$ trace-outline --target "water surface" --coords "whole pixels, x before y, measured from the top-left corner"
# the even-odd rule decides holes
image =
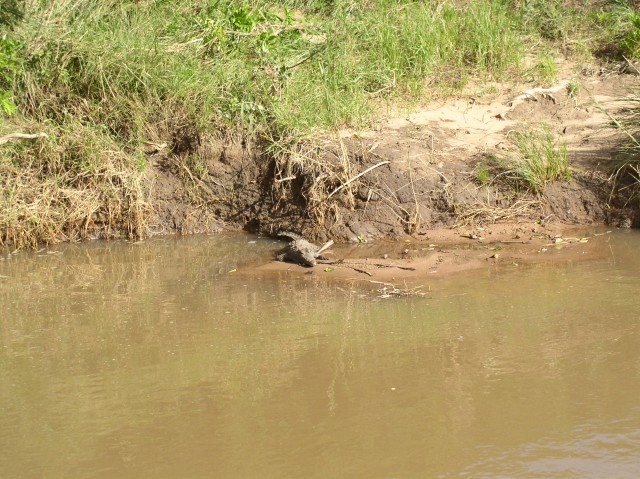
[[[424,279],[428,296],[376,301],[370,286],[272,274],[244,275],[243,266],[269,257],[277,245],[270,241],[242,235],[151,240],[142,243],[102,242],[64,246],[36,253],[5,254],[0,261],[0,477],[7,478],[302,478],[352,477],[387,478],[461,477],[476,478],[640,478],[640,233],[615,232],[600,241],[601,259],[579,262],[559,262],[478,270],[442,280]]]

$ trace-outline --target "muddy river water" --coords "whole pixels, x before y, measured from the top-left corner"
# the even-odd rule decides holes
[[[368,285],[319,280],[312,275],[246,274],[242,266],[267,258],[276,247],[273,241],[241,235],[156,239],[136,244],[120,242],[67,245],[43,251],[0,255],[0,478],[640,478],[640,232],[613,232],[600,242],[601,254],[595,259],[481,269],[443,279],[425,278],[426,297],[376,299]]]

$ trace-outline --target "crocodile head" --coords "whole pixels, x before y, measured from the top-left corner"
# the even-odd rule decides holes
[[[301,251],[301,263],[306,266],[311,267],[315,266],[316,264],[316,257],[314,252],[310,251]]]

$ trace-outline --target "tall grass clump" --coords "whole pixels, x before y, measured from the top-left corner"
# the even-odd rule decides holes
[[[627,203],[635,198],[640,197],[640,98],[637,94],[626,100],[632,102],[633,106],[623,115],[619,118],[610,117],[614,125],[623,132],[626,138],[622,143],[615,155],[615,160],[610,170],[611,175],[610,179],[613,181],[612,195],[617,192],[622,193],[622,197],[627,199]]]
[[[620,60],[624,57],[631,59],[637,59],[640,54],[640,13],[638,9],[639,5],[637,0],[608,0],[587,13],[587,17],[590,21],[593,33],[589,36],[594,54],[598,56]]]
[[[517,147],[519,154],[511,170],[511,177],[521,184],[534,191],[541,191],[546,183],[556,180],[569,179],[571,175],[568,164],[566,144],[562,143],[557,143],[548,128],[530,129],[514,132],[512,138],[513,144]]]

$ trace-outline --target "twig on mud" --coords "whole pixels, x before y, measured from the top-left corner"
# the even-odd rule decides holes
[[[348,268],[360,273],[365,274],[370,277],[373,277],[372,273],[366,270],[344,262],[340,261],[328,262],[330,261],[318,261],[318,264],[325,265],[335,265],[335,266]],[[334,268],[328,268],[324,271],[329,271]]]
[[[412,215],[408,217],[407,222],[407,232],[411,234],[415,233],[419,229],[421,217],[420,212],[420,208],[415,190],[413,177],[411,163],[409,157],[407,158],[408,164],[410,183],[411,189],[414,201],[414,211]]]
[[[357,272],[359,272],[367,275],[370,277],[374,276],[370,273],[370,272],[363,269],[358,268],[353,266],[348,266],[348,265],[346,266]]]
[[[298,177],[294,176],[290,176],[283,178],[274,180],[277,183],[282,183],[282,182],[295,180]]]
[[[381,182],[386,188],[387,191],[382,190],[378,191],[377,193],[380,199],[385,202],[391,211],[401,223],[409,224],[411,215],[408,210],[402,207],[399,200],[397,196],[388,185],[386,182]],[[391,198],[388,198],[380,193],[381,191],[388,195]],[[403,216],[401,215],[395,210],[398,209],[405,215]],[[396,192],[400,190],[400,187]]]
[[[361,265],[374,266],[380,268],[392,268],[394,267],[399,269],[411,271],[415,271],[417,269],[412,267],[408,267],[392,264],[378,263],[348,262],[350,261],[341,260],[329,261],[323,260],[325,261],[319,261],[320,264],[327,265],[339,265],[350,266],[354,264]]]
[[[8,134],[4,136],[0,137],[0,145],[7,143],[13,140],[28,139],[47,138],[48,136],[45,132],[35,134],[13,133]]]
[[[423,162],[423,166],[428,169],[434,172],[440,176],[445,182],[447,184],[451,183],[450,182],[448,178],[441,172],[438,170],[427,165]]]
[[[388,264],[370,263],[373,265],[377,267],[384,268],[397,268],[403,270],[411,271],[415,271],[417,269],[413,267],[406,267],[393,264]]]
[[[368,168],[362,172],[346,181],[346,182],[342,184],[333,191],[328,195],[327,199],[331,197],[354,181],[376,168],[386,164],[390,164],[390,161],[386,160],[378,163]]]

